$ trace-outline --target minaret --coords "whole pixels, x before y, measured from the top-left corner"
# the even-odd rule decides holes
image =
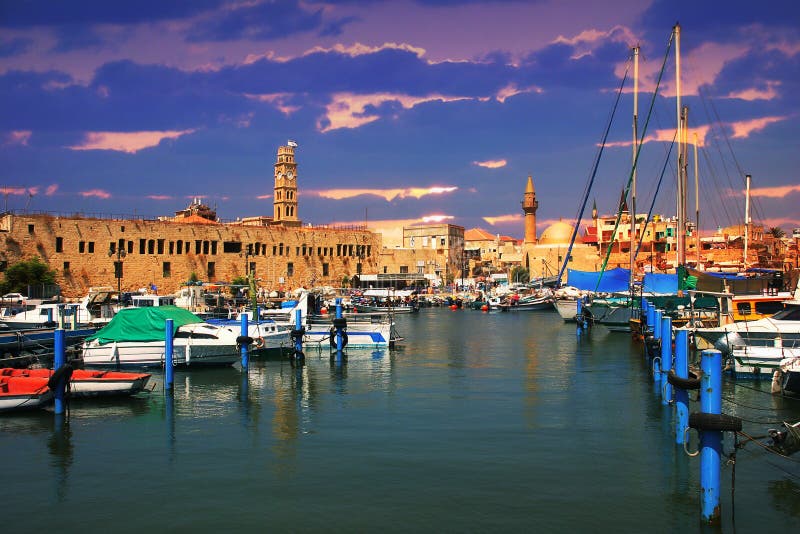
[[[286,146],[279,146],[277,154],[277,159],[274,165],[274,221],[291,225],[298,225],[300,221],[298,217],[297,184],[297,165],[295,161],[294,150],[298,143],[290,140]]]
[[[522,209],[525,214],[525,227],[524,244],[537,244],[536,221],[536,213],[538,206],[531,175],[529,175],[522,205]]]

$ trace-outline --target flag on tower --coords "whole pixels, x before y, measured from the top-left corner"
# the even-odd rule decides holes
[[[296,141],[292,140],[288,140],[287,143],[288,146],[293,147],[297,147],[298,145]]]

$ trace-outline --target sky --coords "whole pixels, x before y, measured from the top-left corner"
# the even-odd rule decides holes
[[[299,219],[313,225],[367,224],[375,230],[441,221],[519,238],[524,235],[521,202],[529,174],[538,193],[538,232],[559,219],[574,224],[584,197],[603,214],[614,214],[632,173],[634,96],[632,47],[639,45],[637,125],[642,144],[636,166],[637,211],[675,216],[677,148],[670,150],[677,123],[674,24],[680,23],[681,104],[688,107],[689,214],[694,219],[694,146],[697,150],[701,229],[708,230],[744,222],[744,174],[751,174],[752,222],[790,231],[800,225],[800,5],[797,1],[575,0],[347,0],[340,1],[220,0],[110,2],[106,0],[0,0],[0,184],[5,210],[29,210],[68,214],[160,217],[173,215],[197,197],[216,209],[221,220],[272,214],[273,167],[278,146],[297,141]]]

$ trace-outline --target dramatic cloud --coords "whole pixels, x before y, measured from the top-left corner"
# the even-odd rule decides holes
[[[145,198],[152,200],[162,201],[167,200],[172,200],[174,197],[167,195],[147,195]]]
[[[435,94],[422,97],[398,94],[383,93],[364,95],[349,93],[338,93],[331,95],[332,102],[327,105],[325,117],[318,121],[317,126],[320,132],[325,133],[342,128],[357,128],[377,120],[387,114],[396,116],[396,112],[389,113],[387,109],[391,110],[398,105],[404,109],[410,109],[420,104],[433,101],[450,102],[466,99],[463,97],[451,97]]]
[[[59,188],[59,184],[50,184],[45,190],[45,195],[48,196],[52,196],[57,192]]]
[[[0,192],[4,195],[14,195],[16,196],[28,194],[29,190],[25,187],[6,187],[2,186],[4,187],[0,187]]]
[[[506,166],[508,162],[504,159],[499,160],[475,161],[472,163],[477,166],[492,169],[501,168]]]
[[[82,191],[77,194],[85,198],[94,197],[102,199],[108,199],[112,196],[109,192],[99,189],[94,189],[86,191]]]
[[[435,195],[449,193],[457,190],[457,187],[430,187],[428,188],[409,188],[387,189],[337,189],[313,191],[308,191],[309,194],[315,194],[319,196],[338,200],[355,197],[363,195],[372,195],[382,197],[389,203],[396,198],[420,198],[429,195]]]
[[[790,117],[780,116],[772,116],[770,117],[765,117],[744,121],[735,122],[728,125],[733,129],[733,138],[747,138],[752,132],[759,132],[765,129],[768,125],[786,120]]]
[[[750,193],[751,197],[779,198],[783,198],[791,194],[800,192],[800,185],[787,185],[785,186],[755,188],[751,188]],[[737,197],[745,194],[741,191],[732,191],[728,193],[735,193]]]
[[[32,132],[28,130],[24,131],[14,131],[10,132],[5,136],[4,145],[8,146],[12,146],[16,145],[21,146],[27,146],[32,134]]]
[[[111,150],[134,154],[141,150],[159,145],[163,139],[176,139],[184,135],[194,133],[193,129],[178,131],[152,131],[130,132],[88,132],[82,144],[69,146],[73,150]]]
[[[523,219],[523,215],[519,214],[506,214],[508,215],[490,216],[486,216],[482,217],[483,220],[492,226],[510,223],[520,223]]]

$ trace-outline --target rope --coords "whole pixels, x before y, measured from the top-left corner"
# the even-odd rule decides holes
[[[771,448],[757,440],[743,431],[738,431],[737,434],[740,434],[745,437],[750,441],[756,444],[760,447],[767,451],[772,453],[779,457],[793,462],[800,463],[799,459],[792,458],[781,453]]]
[[[641,135],[641,140],[637,148],[635,157],[624,193],[625,199],[628,196],[638,162],[642,147],[650,121],[661,81],[663,76],[675,33],[673,29],[669,39],[667,48],[651,100],[646,120]],[[600,271],[595,291],[599,288],[600,282],[605,271],[613,246],[612,247],[621,220],[622,210],[622,205],[620,205],[617,216],[614,228],[612,232],[609,246]]]
[[[642,229],[639,241],[635,252],[634,257],[638,256],[646,230],[651,220],[658,192],[661,186],[667,168],[670,162],[672,150],[673,146],[674,146],[677,134],[677,130],[676,130],[669,148],[662,171],[656,186],[655,192],[652,199],[644,227]]]
[[[604,133],[600,147],[596,156],[591,175],[585,188],[585,194],[574,225],[569,247],[566,254],[558,275],[557,284],[559,286],[570,257],[587,201],[598,170],[600,159],[604,150],[606,143],[621,96],[623,87],[627,77],[630,66],[630,60],[629,58],[623,78],[620,84],[612,111]]]

